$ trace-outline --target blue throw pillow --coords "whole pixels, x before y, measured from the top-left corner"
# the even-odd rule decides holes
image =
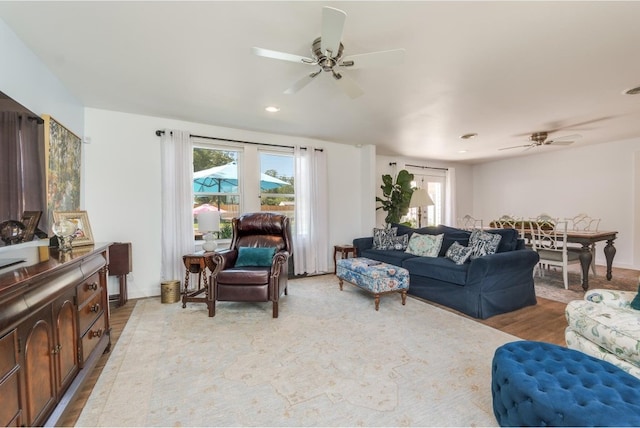
[[[630,304],[630,307],[637,310],[640,310],[640,286],[639,284],[638,293],[634,298]]]
[[[238,252],[238,257],[234,267],[267,267],[271,266],[274,255],[276,251],[276,247],[239,247]]]

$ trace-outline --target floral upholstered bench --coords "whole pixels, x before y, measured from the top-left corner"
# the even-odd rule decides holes
[[[340,291],[343,289],[343,281],[349,282],[373,294],[375,302],[375,311],[379,310],[380,297],[382,294],[395,293],[401,293],[402,303],[405,306],[407,291],[409,288],[409,273],[406,269],[374,260],[362,257],[360,258],[343,259],[337,261],[337,276],[339,280]]]

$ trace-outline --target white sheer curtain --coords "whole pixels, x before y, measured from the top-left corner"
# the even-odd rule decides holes
[[[295,227],[293,233],[294,259],[294,271],[295,275],[306,274],[316,274],[328,272],[329,245],[328,240],[328,201],[326,156],[324,152],[310,147],[304,148],[294,147],[295,163],[295,194],[296,198],[295,213]]]
[[[456,213],[456,194],[455,190],[456,188],[456,179],[455,168],[449,167],[446,174],[446,186],[445,221],[445,225],[455,227],[456,225],[457,214]]]
[[[194,239],[192,207],[193,203],[192,188],[193,164],[193,152],[190,134],[184,131],[166,130],[161,138],[162,164],[161,174],[162,186],[162,280],[181,280],[184,276],[183,255],[193,253],[194,249]]]

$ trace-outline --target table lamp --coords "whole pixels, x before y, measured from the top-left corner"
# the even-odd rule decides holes
[[[413,191],[409,205],[412,208],[418,208],[418,227],[421,227],[422,207],[435,205],[434,203],[425,189],[418,188]]]
[[[217,247],[214,234],[212,232],[219,232],[220,215],[218,211],[204,211],[198,215],[198,230],[204,234],[203,237],[204,241],[202,248],[206,251],[214,251]]]

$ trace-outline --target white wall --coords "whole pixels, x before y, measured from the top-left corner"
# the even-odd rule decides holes
[[[559,218],[572,217],[579,213],[586,213],[593,217],[602,218],[599,230],[615,230],[619,232],[615,244],[617,250],[613,266],[638,269],[637,258],[633,253],[640,250],[640,243],[635,235],[639,219],[636,207],[639,194],[634,182],[638,176],[635,163],[640,147],[640,138],[623,141],[545,152],[543,147],[538,154],[514,159],[484,163],[473,168],[473,206],[476,214],[487,222],[504,214],[527,218],[534,217],[543,212]],[[597,248],[596,263],[605,265],[602,242]]]
[[[159,295],[161,279],[161,236],[160,139],[154,134],[157,129],[176,129],[188,131],[192,134],[282,145],[300,145],[322,148],[326,151],[329,174],[329,205],[328,210],[330,230],[329,241],[331,246],[326,256],[332,267],[333,245],[351,242],[353,238],[361,236],[361,219],[368,216],[362,212],[372,195],[360,189],[367,187],[364,183],[371,165],[371,147],[358,147],[296,137],[260,133],[147,116],[87,108],[85,127],[87,136],[91,138],[91,144],[84,145],[85,151],[86,190],[85,204],[96,241],[119,241],[132,243],[133,261],[133,272],[129,277],[129,294],[132,298]]]

